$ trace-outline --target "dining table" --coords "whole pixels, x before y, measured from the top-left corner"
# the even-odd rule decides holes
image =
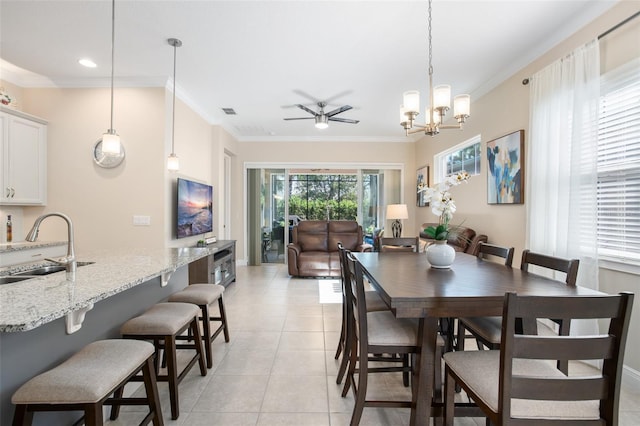
[[[502,316],[505,292],[515,292],[520,295],[573,296],[603,294],[598,291],[579,286],[569,286],[562,281],[507,266],[496,262],[480,259],[473,255],[457,252],[454,263],[447,269],[432,268],[424,253],[367,252],[353,254],[363,268],[363,274],[385,302],[397,318],[418,318],[417,345],[419,349],[414,363],[410,425],[428,425],[432,412],[434,363],[439,319],[478,316]]]

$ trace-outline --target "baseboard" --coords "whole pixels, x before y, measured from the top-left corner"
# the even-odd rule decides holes
[[[622,387],[626,389],[635,393],[640,393],[640,372],[629,367],[625,365],[623,366],[622,383]]]

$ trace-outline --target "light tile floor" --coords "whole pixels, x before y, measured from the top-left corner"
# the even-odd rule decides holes
[[[264,265],[259,267],[238,266],[236,282],[227,288],[224,296],[230,328],[231,341],[226,343],[221,335],[213,344],[214,365],[205,377],[200,376],[197,368],[192,369],[180,386],[180,418],[176,421],[170,420],[168,389],[165,383],[158,383],[165,424],[190,426],[229,425],[269,425],[322,426],[348,425],[353,407],[352,392],[345,399],[340,396],[342,386],[335,383],[338,365],[334,355],[340,332],[341,316],[341,305],[336,303],[319,303],[319,280],[290,278],[284,265]],[[410,396],[408,389],[403,387],[400,374],[377,374],[370,379],[369,396],[404,399]],[[388,409],[365,408],[361,424],[368,426],[403,426],[409,423],[409,409]],[[640,395],[626,391],[622,393],[620,426],[640,425]],[[141,407],[124,407],[118,421],[106,423],[112,426],[138,424],[142,416]],[[483,418],[456,418],[456,426],[481,426],[485,424]]]

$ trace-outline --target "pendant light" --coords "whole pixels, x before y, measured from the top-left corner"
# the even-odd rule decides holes
[[[115,0],[112,0],[112,27],[111,50],[111,103],[110,128],[102,136],[102,153],[106,155],[120,155],[121,147],[121,143],[120,138],[113,127],[114,103],[114,74],[115,30]]]
[[[167,167],[169,171],[175,172],[179,170],[179,159],[175,153],[175,111],[176,89],[176,60],[177,48],[183,44],[179,39],[173,38],[168,39],[168,44],[174,47],[174,59],[173,66],[174,64],[173,75],[173,95],[172,118],[172,144],[171,153],[168,157],[167,163]]]

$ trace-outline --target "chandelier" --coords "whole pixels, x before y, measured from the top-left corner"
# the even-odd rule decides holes
[[[419,114],[420,105],[419,92],[414,90],[404,92],[403,97],[403,105],[400,106],[400,124],[404,127],[406,135],[424,131],[425,135],[435,136],[439,133],[441,129],[461,129],[465,120],[469,117],[470,111],[470,96],[466,94],[459,95],[454,98],[454,116],[459,124],[451,125],[442,125],[446,112],[450,109],[451,101],[451,86],[447,85],[440,85],[433,88],[432,42],[432,0],[428,1],[428,39],[429,65],[428,69],[429,81],[429,106],[425,111],[425,124],[422,125],[415,122],[416,118]]]

